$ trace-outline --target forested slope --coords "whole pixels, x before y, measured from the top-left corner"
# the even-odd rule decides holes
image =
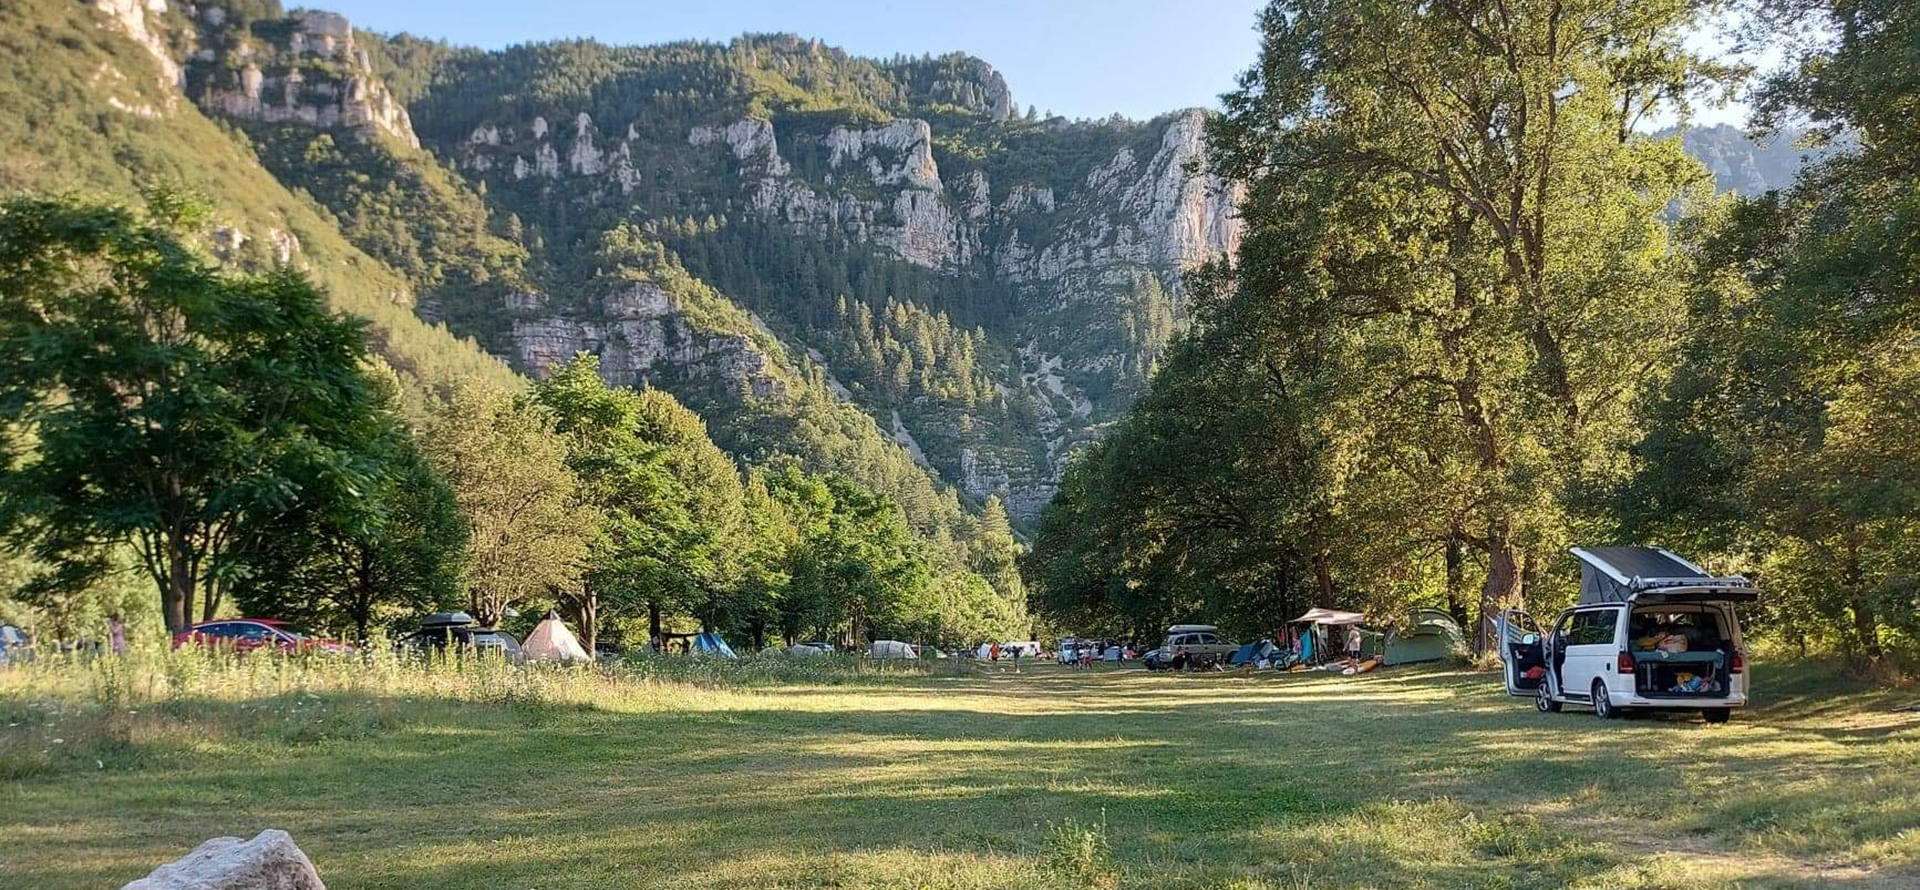
[[[206,117],[173,83],[173,70],[105,16],[87,5],[57,0],[26,0],[0,8],[0,190],[58,193],[137,200],[141,188],[171,183],[199,191],[211,201],[217,226],[209,235],[212,249],[239,266],[255,269],[286,261],[304,269],[327,288],[339,308],[371,319],[379,353],[407,376],[425,385],[443,386],[455,378],[477,375],[511,386],[516,377],[506,365],[469,342],[419,318],[413,310],[417,291],[408,277],[344,239],[327,209],[279,181],[262,167],[248,139],[229,124]]]

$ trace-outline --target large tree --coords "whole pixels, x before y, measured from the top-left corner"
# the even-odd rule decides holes
[[[329,311],[321,294],[301,273],[287,269],[251,276],[221,272],[188,238],[203,221],[192,201],[156,193],[147,216],[119,207],[19,198],[0,206],[0,528],[52,570],[40,586],[73,588],[93,582],[112,565],[111,548],[130,543],[160,594],[167,628],[177,633],[192,624],[197,600],[203,617],[212,617],[254,538],[249,532],[300,506],[314,487],[348,489],[367,485],[377,472],[377,458],[357,449],[357,430],[376,406],[361,366],[367,354],[361,323]]]
[[[583,353],[559,368],[535,390],[535,400],[554,415],[557,431],[569,439],[569,465],[582,483],[581,496],[605,517],[579,588],[565,593],[589,641],[596,635],[596,614],[602,599],[646,604],[653,636],[659,636],[662,611],[690,611],[708,627],[738,608],[736,581],[745,549],[741,482],[734,462],[708,440],[703,421],[664,392],[609,386],[600,375],[597,357]]]
[[[876,633],[908,634],[929,628],[925,616],[931,568],[925,546],[915,538],[896,502],[869,492],[845,477],[810,475],[790,463],[765,475],[766,484],[791,519],[798,534],[789,558],[790,594],[782,605],[783,630],[789,638],[808,630],[832,634],[857,645],[874,638]]]
[[[497,624],[509,610],[577,587],[588,564],[589,544],[600,531],[601,518],[597,508],[581,499],[579,483],[567,463],[568,445],[546,408],[476,382],[457,387],[448,401],[435,409],[422,435],[426,454],[453,492],[470,529],[465,576],[470,611],[481,623]]]
[[[1865,664],[1882,659],[1887,628],[1911,641],[1920,627],[1920,453],[1920,182],[1913,146],[1920,143],[1920,7],[1890,0],[1765,0],[1753,22],[1769,42],[1786,33],[1785,65],[1761,83],[1756,123],[1767,129],[1787,120],[1811,123],[1813,141],[1846,147],[1803,170],[1793,189],[1742,202],[1706,225],[1703,269],[1694,279],[1690,337],[1671,384],[1647,404],[1636,474],[1620,506],[1623,523],[1633,529],[1694,540],[1760,570],[1769,593],[1761,614],[1791,637],[1837,645]]]
[[[263,526],[233,593],[244,611],[302,621],[312,626],[350,626],[358,639],[367,639],[374,625],[459,603],[460,579],[467,548],[467,525],[452,491],[430,464],[405,424],[392,409],[398,386],[389,369],[377,376],[384,409],[369,418],[360,449],[377,457],[379,467],[368,486],[344,489],[314,486],[300,507]]]
[[[1310,344],[1317,354],[1275,350],[1249,385],[1281,387],[1333,373],[1329,408],[1357,421],[1337,482],[1343,504],[1370,520],[1362,539],[1464,544],[1485,559],[1477,641],[1484,646],[1496,610],[1514,598],[1568,534],[1567,503],[1588,477],[1613,472],[1633,396],[1658,373],[1678,329],[1680,298],[1667,207],[1704,176],[1677,143],[1636,135],[1649,114],[1673,107],[1718,70],[1689,55],[1681,43],[1704,7],[1689,0],[1536,0],[1410,4],[1389,0],[1279,0],[1262,15],[1263,51],[1210,133],[1214,171],[1246,183],[1246,235],[1216,323],[1259,328],[1258,340]]]

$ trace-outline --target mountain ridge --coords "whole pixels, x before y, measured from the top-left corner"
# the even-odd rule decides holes
[[[343,15],[252,0],[170,7],[159,0],[95,0],[91,5],[153,58],[182,98],[233,129],[275,181],[310,200],[343,238],[402,282],[407,298],[391,301],[535,376],[580,350],[598,354],[610,382],[666,386],[715,423],[716,437],[750,454],[809,448],[768,433],[767,414],[843,413],[826,426],[869,443],[848,451],[889,466],[845,468],[890,480],[891,494],[919,504],[922,531],[947,534],[965,525],[963,504],[998,496],[1020,522],[1050,499],[1067,458],[1119,416],[1144,387],[1160,351],[1185,323],[1183,273],[1197,263],[1231,254],[1237,241],[1234,187],[1204,173],[1204,112],[1188,108],[1145,121],[1040,119],[1018,113],[1011,88],[989,63],[965,53],[869,60],[790,33],[622,48],[579,39],[483,50],[354,29]],[[1750,188],[1776,174],[1733,147],[1719,153],[1715,175]],[[947,510],[927,506],[949,482],[965,494]]]

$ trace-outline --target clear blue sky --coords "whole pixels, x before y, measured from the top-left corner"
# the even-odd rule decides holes
[[[1217,105],[1217,95],[1230,89],[1238,72],[1253,63],[1257,46],[1254,22],[1261,0],[947,0],[943,2],[903,2],[899,0],[817,0],[808,3],[771,0],[511,0],[302,0],[308,6],[344,13],[359,27],[449,40],[453,43],[488,48],[549,39],[591,37],[610,44],[646,44],[692,38],[724,40],[745,32],[785,31],[818,38],[856,54],[875,57],[961,50],[990,62],[1007,80],[1020,107],[1030,104],[1071,117],[1100,117],[1116,112],[1139,119],[1182,107]]]

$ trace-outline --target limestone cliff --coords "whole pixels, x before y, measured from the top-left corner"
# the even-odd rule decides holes
[[[367,138],[389,137],[415,148],[420,147],[407,110],[373,72],[367,51],[357,46],[350,20],[336,13],[309,11],[296,13],[274,30],[237,28],[218,4],[196,7],[194,19],[200,46],[189,58],[185,71],[188,93],[203,110],[227,117],[272,123],[294,122],[322,128],[350,131]],[[277,34],[277,39],[261,38],[262,33]]]
[[[1239,240],[1235,189],[1216,177],[1192,172],[1204,159],[1204,115],[1196,110],[1091,133],[1115,146],[1070,178],[1009,173],[998,183],[993,165],[964,164],[959,173],[947,173],[931,122],[910,117],[803,127],[751,115],[662,134],[644,118],[598,122],[584,109],[556,109],[524,120],[492,119],[462,133],[447,148],[457,166],[476,178],[520,184],[522,195],[590,203],[669,199],[730,217],[740,213],[831,244],[866,245],[940,275],[972,277],[1009,295],[1021,324],[1007,332],[1010,365],[997,386],[1031,406],[1025,433],[997,432],[925,402],[916,406],[868,398],[867,410],[971,495],[999,495],[1017,517],[1031,517],[1049,498],[1072,451],[1125,409],[1182,313],[1181,275],[1192,264],[1232,254]],[[552,318],[514,328],[523,366],[575,345],[615,342],[591,308],[573,320]],[[684,167],[707,171],[675,183],[652,177],[647,197],[635,193],[649,158],[657,170]],[[615,354],[609,362],[641,375],[646,365]],[[1142,309],[1143,292],[1161,303]]]
[[[715,381],[758,399],[783,395],[788,387],[778,357],[748,334],[700,328],[690,322],[678,300],[659,284],[643,281],[610,282],[589,313],[548,314],[540,298],[528,294],[514,307],[522,311],[512,323],[517,365],[535,376],[544,376],[552,367],[583,351],[599,356],[601,375],[615,385],[640,386],[659,382],[662,375]]]

